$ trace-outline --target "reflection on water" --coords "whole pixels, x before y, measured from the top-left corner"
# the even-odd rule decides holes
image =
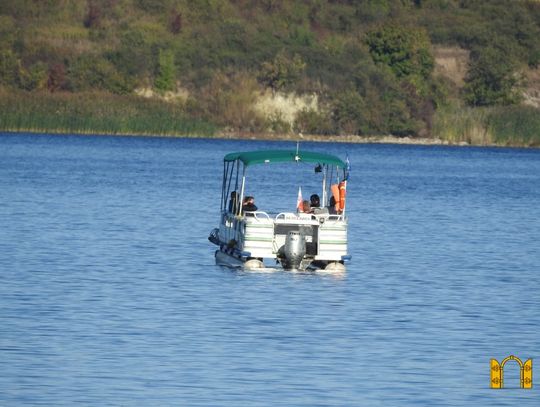
[[[208,232],[217,225],[223,154],[233,151],[294,146],[284,143],[166,139],[2,135],[0,139],[0,405],[248,405],[252,406],[397,405],[463,405],[538,406],[537,393],[517,389],[502,393],[489,389],[489,359],[511,355],[536,359],[540,345],[539,252],[540,154],[537,150],[307,144],[303,147],[345,156],[347,152],[354,168],[348,190],[350,264],[344,274],[237,271],[214,265],[214,246],[207,241]],[[279,201],[286,208],[295,205],[298,179],[296,171],[280,171],[278,185],[293,184],[290,195],[284,190]],[[270,206],[274,195],[269,171],[259,185],[250,185],[259,205]],[[513,380],[510,368],[504,380]]]

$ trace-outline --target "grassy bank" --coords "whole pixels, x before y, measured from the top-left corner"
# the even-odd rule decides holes
[[[157,100],[152,100],[134,96],[122,96],[105,93],[47,93],[9,92],[0,90],[0,131],[33,131],[61,133],[135,134],[209,136],[215,134],[217,128],[213,124],[202,120],[187,117],[180,107]]]
[[[435,114],[433,129],[433,136],[453,144],[466,143],[474,145],[496,145],[507,146],[540,147],[540,109],[528,106],[497,107],[483,108],[458,107],[454,106],[441,109]]]
[[[158,100],[126,95],[121,96],[102,92],[82,93],[63,93],[7,91],[0,88],[0,131],[26,131],[56,133],[110,134],[174,136],[196,136],[251,139],[298,140],[297,134],[290,134],[235,132],[231,133],[223,132],[214,124],[204,120],[190,117],[178,106]],[[540,109],[524,106],[480,108],[474,108],[451,106],[436,111],[431,138],[405,138],[385,136],[374,137],[354,136],[333,136],[303,135],[304,140],[335,142],[372,143],[376,142],[418,144],[434,144],[441,143],[456,144],[513,146],[520,147],[540,147]]]

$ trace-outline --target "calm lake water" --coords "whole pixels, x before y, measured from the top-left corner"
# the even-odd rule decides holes
[[[350,157],[352,172],[348,190],[349,238],[352,261],[342,276],[287,272],[249,273],[217,267],[213,257],[215,247],[206,240],[210,230],[217,226],[223,155],[231,151],[295,147],[294,143],[148,138],[25,135],[0,134],[0,405],[5,406],[457,406],[540,406],[540,187],[540,150],[302,143],[302,148]],[[516,362],[505,365],[506,390],[490,390],[489,358],[502,359],[510,354],[535,361],[533,390],[520,390]],[[272,182],[296,204],[297,172],[282,170]],[[260,182],[264,190],[254,191],[259,207],[270,205],[268,170]]]

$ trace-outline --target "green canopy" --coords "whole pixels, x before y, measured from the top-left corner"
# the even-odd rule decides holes
[[[224,158],[224,162],[229,162],[239,160],[246,166],[265,163],[290,162],[304,162],[324,164],[335,165],[341,168],[345,168],[346,166],[344,162],[338,157],[328,154],[304,151],[286,150],[260,150],[262,151],[240,152],[227,154]]]

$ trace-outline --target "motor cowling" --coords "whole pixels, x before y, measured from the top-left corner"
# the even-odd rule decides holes
[[[306,253],[306,247],[305,236],[301,232],[297,231],[289,231],[287,234],[283,250],[284,258],[283,264],[284,268],[289,269],[298,269]]]

